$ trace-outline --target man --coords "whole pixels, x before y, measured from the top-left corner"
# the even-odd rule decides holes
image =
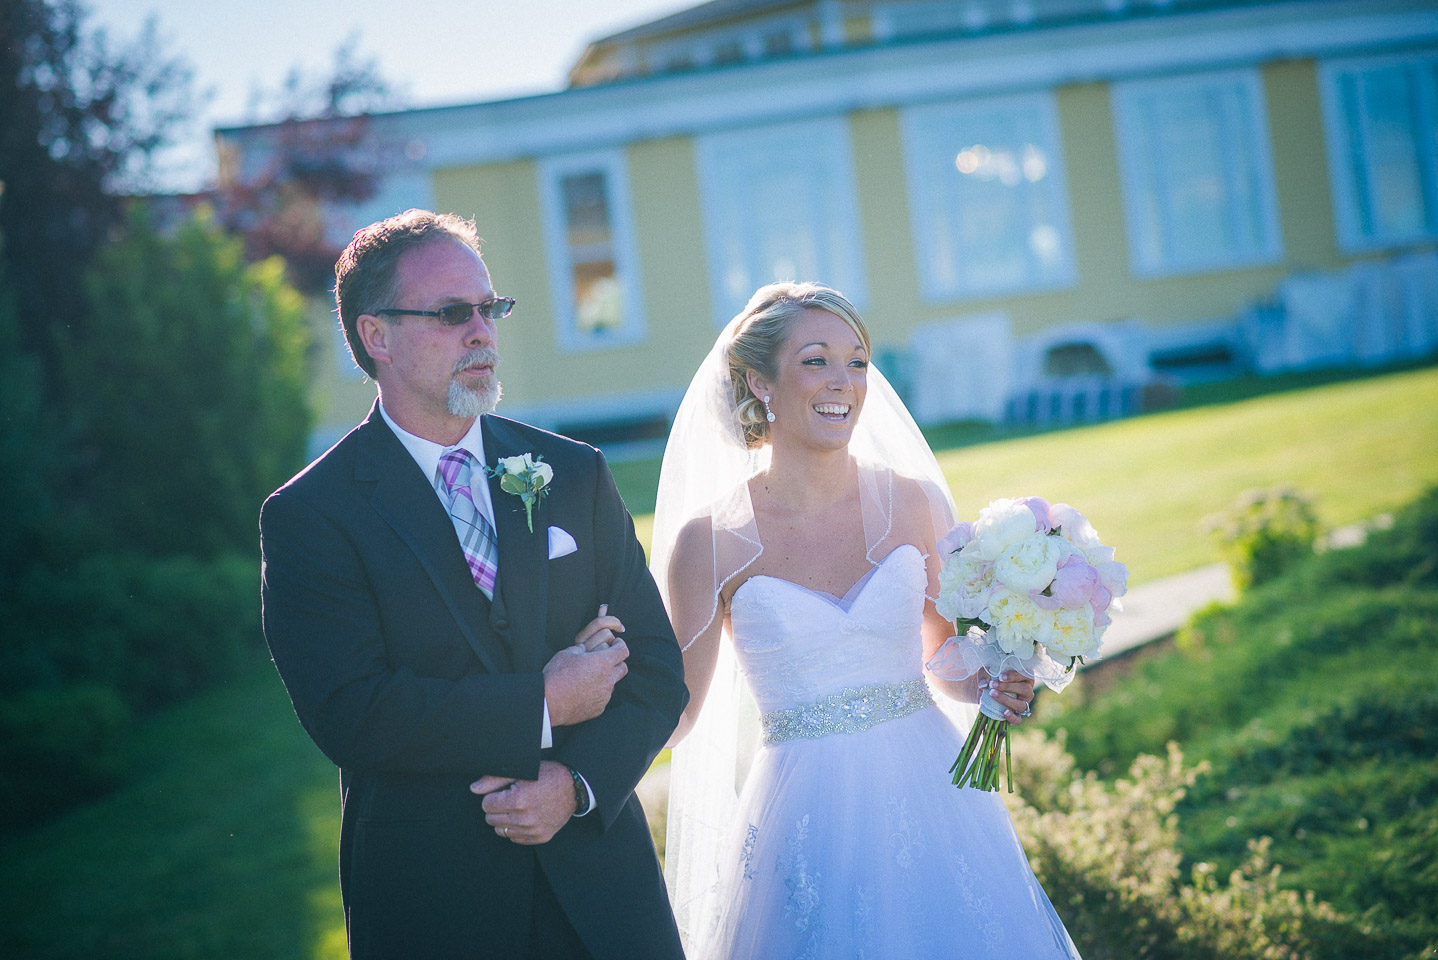
[[[680,653],[627,514],[601,454],[591,447],[489,414],[499,397],[496,321],[507,317],[514,301],[496,296],[472,222],[415,209],[360,230],[337,263],[336,300],[353,357],[377,383],[379,398],[366,421],[268,499],[261,512],[264,629],[270,649],[303,726],[341,772],[340,880],[352,958],[683,957],[642,808],[631,792],[676,724],[686,700]],[[527,454],[540,465],[501,483],[492,468]]]

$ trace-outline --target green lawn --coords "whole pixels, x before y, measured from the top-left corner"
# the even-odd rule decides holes
[[[0,956],[11,958],[72,958],[306,960],[346,956],[337,878],[338,788],[336,772],[302,732],[273,668],[265,662],[244,677],[145,722],[134,746],[136,777],[119,793],[0,846]]]
[[[145,722],[136,744],[136,774],[123,790],[0,846],[0,957],[245,958],[325,958],[345,955],[336,874],[338,795],[335,771],[303,735],[271,666],[260,664],[244,678]],[[1247,486],[1289,482],[1314,492],[1324,521],[1340,525],[1392,509],[1438,481],[1438,369],[1426,368],[1164,413],[1111,424],[963,446],[940,454],[961,511],[967,517],[994,496],[1034,493],[1069,501],[1085,511],[1141,582],[1212,561],[1217,554],[1195,524]],[[657,461],[617,465],[617,481],[637,510],[652,506]],[[647,541],[649,517],[639,517],[641,534]]]

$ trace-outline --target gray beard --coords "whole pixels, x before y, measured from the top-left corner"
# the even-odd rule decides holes
[[[468,353],[456,363],[447,394],[447,410],[456,417],[472,418],[493,412],[502,396],[501,384],[497,378],[498,352],[492,347],[478,347]],[[460,373],[477,362],[489,362],[495,371],[487,382],[476,388],[465,388],[459,379]]]
[[[502,396],[502,388],[498,379],[493,377],[482,386],[474,389],[468,389],[461,385],[457,379],[450,382],[447,397],[447,409],[455,417],[472,418],[493,412]]]

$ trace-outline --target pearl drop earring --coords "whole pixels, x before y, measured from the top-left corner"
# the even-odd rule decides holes
[[[769,405],[771,398],[768,394],[761,398],[766,411],[766,418],[769,423],[773,423],[775,420],[775,416]]]

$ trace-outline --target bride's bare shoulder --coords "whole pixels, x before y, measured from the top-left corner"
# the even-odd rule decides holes
[[[895,473],[892,486],[894,527],[906,538],[917,545],[932,543],[936,536],[935,530],[941,526],[946,533],[948,526],[952,524],[951,510],[944,492],[930,482]]]

